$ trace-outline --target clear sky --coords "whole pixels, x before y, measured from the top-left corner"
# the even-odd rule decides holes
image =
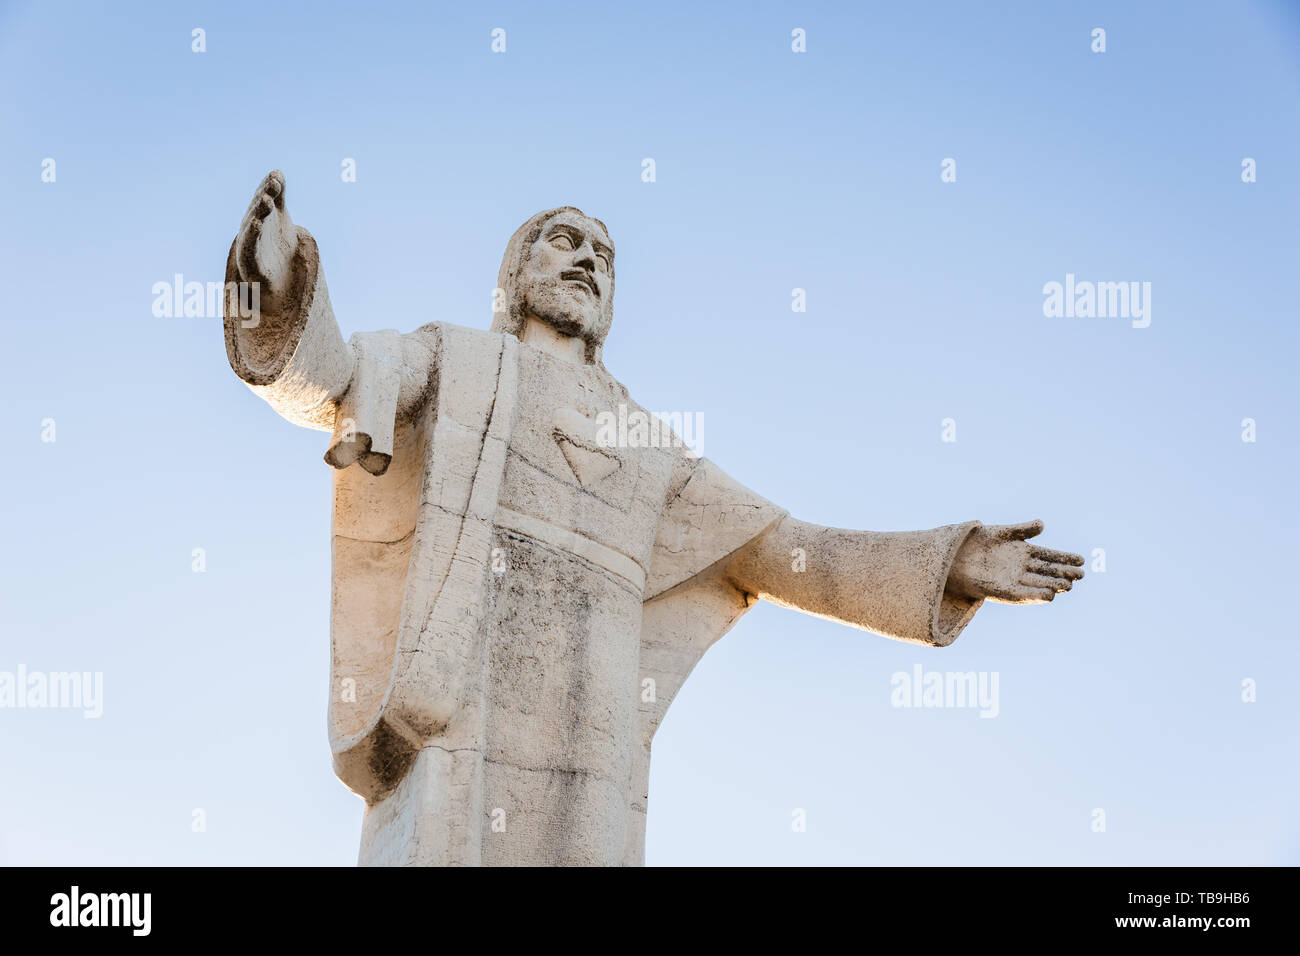
[[[284,169],[292,217],[315,235],[343,333],[443,320],[486,329],[499,261],[511,231],[536,210],[571,203],[606,221],[617,246],[618,296],[605,364],[645,407],[702,414],[705,454],[733,476],[807,521],[881,531],[1044,518],[1043,544],[1105,558],[1105,567],[1047,607],[986,606],[950,649],[917,648],[762,604],[706,655],[670,711],[655,743],[646,856],[650,864],[1300,864],[1300,671],[1295,604],[1300,174],[1300,11],[1288,3],[589,4],[85,4],[0,2],[0,311],[2,671],[102,672],[102,717],[67,709],[0,709],[0,863],[352,864],[363,807],[333,776],[328,755],[329,487],[325,434],[288,426],[230,372],[218,317],[156,318],[154,283],[222,280],[226,252],[254,188],[270,168]],[[891,706],[892,674],[930,670],[998,674],[998,714]],[[1075,280],[1150,283],[1150,320],[1045,317],[1043,287]],[[206,30],[206,53],[191,52],[193,28]],[[493,28],[506,30],[506,52],[491,52]]]

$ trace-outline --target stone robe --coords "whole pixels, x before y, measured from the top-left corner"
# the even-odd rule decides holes
[[[227,300],[227,353],[233,369],[287,420],[333,433],[325,458],[334,468],[330,740],[337,775],[367,802],[359,862],[372,865],[633,864],[642,863],[651,740],[673,698],[700,657],[756,600],[728,580],[727,559],[783,519],[786,513],[680,446],[606,448],[596,437],[599,412],[642,411],[599,362],[578,368],[507,335],[434,322],[411,333],[359,333],[346,344],[337,328],[313,239],[301,228],[293,268],[293,310],[244,329],[234,302]],[[851,582],[866,595],[852,624],[915,643],[950,644],[979,606],[947,600],[942,589],[954,556],[975,522],[896,535],[858,532],[862,561]],[[237,280],[232,246],[226,280]]]

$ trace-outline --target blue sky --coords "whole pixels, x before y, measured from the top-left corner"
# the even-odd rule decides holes
[[[287,426],[230,372],[218,318],[155,318],[154,282],[222,279],[226,252],[254,187],[270,168],[285,170],[289,210],[316,237],[343,332],[447,321],[486,329],[500,256],[513,229],[536,210],[571,203],[606,221],[618,250],[618,298],[605,363],[646,407],[702,414],[706,456],[803,520],[875,531],[1044,518],[1044,544],[1106,558],[1106,567],[1047,607],[986,606],[950,649],[908,646],[763,605],[704,657],[655,739],[646,862],[651,864],[1298,864],[1298,636],[1288,606],[1295,589],[1300,118],[1300,11],[1284,3],[584,4],[0,4],[0,257],[4,471],[0,670],[103,672],[103,717],[68,710],[0,709],[0,863],[352,864],[362,806],[332,775],[326,739],[329,479],[323,434]],[[891,675],[920,663],[926,670],[997,672],[1000,714],[891,707]],[[1043,285],[1078,280],[1151,282],[1151,323],[1043,316]],[[806,30],[807,53],[791,52],[792,29]],[[793,288],[806,289],[807,312],[791,312]],[[940,182],[941,161],[952,157],[958,181]],[[206,53],[191,52],[193,28],[206,30]],[[1106,53],[1090,50],[1095,27],[1106,29]],[[357,182],[341,181],[343,159],[356,160]]]

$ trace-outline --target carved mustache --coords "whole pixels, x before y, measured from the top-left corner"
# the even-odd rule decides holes
[[[579,281],[586,285],[597,298],[600,296],[600,292],[592,276],[584,270],[576,269],[563,270],[559,275],[560,280],[566,280]]]

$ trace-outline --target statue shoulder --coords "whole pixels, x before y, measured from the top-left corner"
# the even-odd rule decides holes
[[[644,598],[649,600],[695,576],[753,540],[786,515],[785,510],[736,481],[710,460],[702,457],[682,460],[670,483],[668,500],[662,512]]]
[[[440,356],[446,344],[476,350],[491,350],[499,353],[502,347],[502,340],[510,336],[506,334],[454,324],[449,322],[437,321],[420,326],[408,334],[411,339],[428,348],[435,357]]]
[[[422,337],[436,337],[451,334],[467,337],[478,338],[485,342],[493,341],[498,342],[505,337],[507,333],[499,333],[488,330],[469,327],[443,321],[435,321],[423,325],[417,328],[409,334]]]

